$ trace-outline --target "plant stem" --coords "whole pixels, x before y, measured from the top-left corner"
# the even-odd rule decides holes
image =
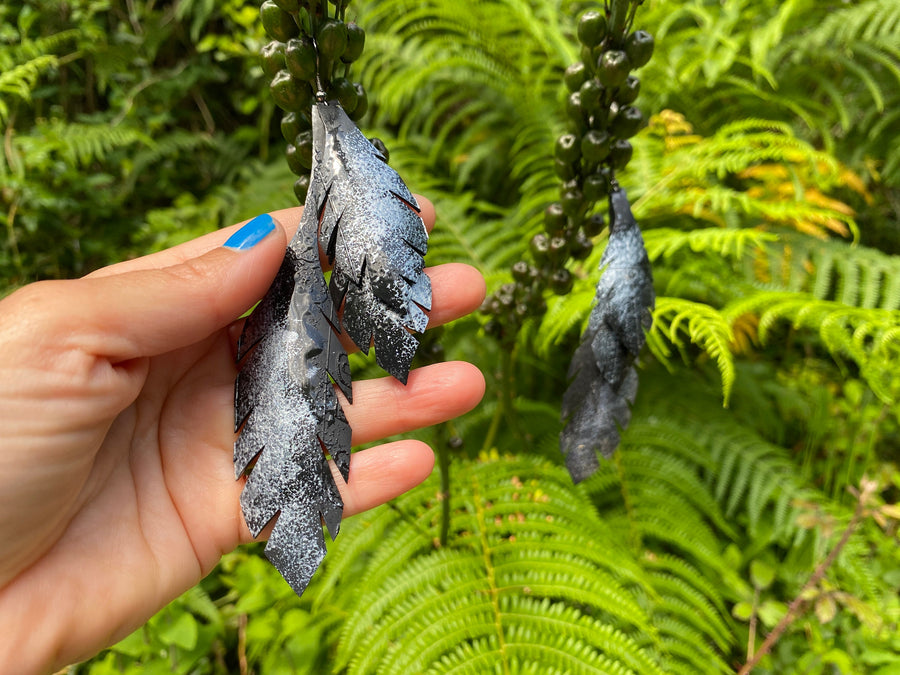
[[[614,44],[621,47],[628,19],[629,11],[633,0],[613,0],[610,4],[609,31]]]
[[[249,671],[246,650],[246,634],[248,618],[244,612],[238,615],[238,644],[237,648],[238,652],[239,671],[241,675],[246,675]]]
[[[760,594],[759,588],[754,588],[754,595],[750,620],[747,653],[747,660],[752,659],[754,655],[758,619],[757,612]]]
[[[482,452],[489,452],[493,446],[501,422],[505,417],[512,432],[517,433],[518,426],[515,417],[515,407],[514,403],[516,390],[514,370],[515,364],[515,346],[507,347],[501,345],[500,360],[500,366],[498,376],[498,382],[500,389],[498,393],[498,407],[493,417],[482,447]]]
[[[450,449],[448,441],[450,432],[449,423],[443,423],[437,429],[438,461],[440,474],[441,496],[441,524],[439,538],[440,544],[443,549],[448,544],[451,511],[450,506],[450,490],[451,486],[450,475]]]
[[[809,579],[791,603],[786,614],[766,638],[760,648],[741,668],[737,675],[748,675],[759,663],[762,658],[770,652],[776,642],[787,629],[800,615],[800,608],[803,603],[806,592],[816,586],[834,562],[851,537],[864,513],[868,492],[864,489],[859,496],[854,514],[844,531],[839,541],[824,560],[818,565]]]

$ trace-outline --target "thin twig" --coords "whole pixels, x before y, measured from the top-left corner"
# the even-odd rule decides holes
[[[847,543],[855,530],[865,511],[865,506],[872,489],[864,486],[858,497],[858,502],[853,516],[844,531],[840,540],[827,556],[817,567],[809,579],[789,606],[786,614],[766,638],[758,651],[739,670],[738,675],[748,675],[759,663],[764,656],[769,653],[777,641],[786,630],[800,616],[800,610],[807,592],[819,583]]]
[[[758,587],[754,589],[754,595],[752,609],[753,609],[750,620],[747,653],[747,659],[749,660],[754,657],[755,650],[756,634],[758,621],[757,612],[756,613],[759,601],[760,591]]]
[[[202,95],[198,92],[196,87],[192,87],[191,92],[193,98],[197,106],[200,111],[207,129],[207,131],[211,136],[215,131],[215,121]]]
[[[246,632],[248,620],[246,613],[241,613],[238,617],[238,655],[240,675],[248,675],[249,671],[246,650]]]

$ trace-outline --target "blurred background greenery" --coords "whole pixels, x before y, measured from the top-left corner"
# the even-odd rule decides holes
[[[656,54],[642,70],[639,104],[649,120],[622,181],[631,197],[654,265],[658,301],[633,419],[619,454],[586,483],[573,488],[558,455],[559,408],[568,362],[588,315],[605,233],[588,259],[571,265],[576,287],[526,322],[511,353],[486,336],[477,315],[446,328],[440,339],[447,357],[475,361],[489,378],[485,403],[464,419],[419,434],[437,448],[445,473],[386,507],[348,521],[308,592],[299,600],[252,546],[227,556],[214,573],[121,643],[69,673],[113,673],[734,672],[802,594],[799,616],[754,672],[900,674],[900,469],[900,5],[894,0],[646,0],[635,24],[655,34]],[[256,55],[265,41],[255,2],[200,0],[7,0],[0,9],[0,282],[3,293],[35,279],[77,276],[117,260],[157,250],[247,217],[295,203],[277,120]],[[559,187],[551,161],[554,140],[565,127],[563,69],[578,58],[574,19],[592,3],[557,0],[355,0],[347,13],[368,31],[366,50],[355,69],[371,98],[366,131],[386,139],[393,163],[414,191],[430,196],[439,211],[428,262],[469,261],[486,273],[491,291],[510,280],[509,263],[523,257]],[[818,584],[803,586],[849,527],[852,535]],[[875,482],[864,504],[851,492],[865,480]]]

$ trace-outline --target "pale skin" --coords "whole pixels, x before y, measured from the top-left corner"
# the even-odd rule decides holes
[[[238,505],[242,481],[235,481],[232,469],[234,352],[241,317],[267,290],[303,210],[298,208],[275,212],[276,230],[248,251],[235,251],[221,246],[238,225],[160,253],[105,268],[79,280],[34,283],[0,301],[0,672],[49,673],[88,657],[130,633],[211,570],[223,555],[251,539]],[[407,387],[389,378],[354,383],[352,405],[344,406],[357,445],[454,418],[474,407],[482,397],[485,383],[477,368],[462,362],[448,362],[412,371]],[[348,516],[384,503],[423,481],[433,469],[432,449],[418,441],[402,440],[354,453],[348,485],[336,475]],[[451,264],[428,269],[434,287],[430,327],[472,312],[483,301],[484,283],[479,273],[467,265]],[[427,227],[434,226],[434,208],[420,197]]]

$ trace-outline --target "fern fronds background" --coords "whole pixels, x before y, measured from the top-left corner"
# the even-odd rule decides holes
[[[347,547],[337,547],[328,564],[329,579],[342,579],[342,572],[365,558],[367,563],[359,585],[344,589],[339,582],[324,588],[322,599],[344,596],[352,619],[345,625],[337,667],[347,666],[347,672],[483,672],[500,669],[518,672],[610,672],[633,673],[694,672],[712,663],[717,672],[728,672],[714,652],[690,646],[668,623],[680,614],[682,628],[696,625],[713,630],[714,638],[728,642],[718,611],[702,602],[703,621],[687,618],[696,595],[657,569],[649,573],[616,533],[604,523],[584,494],[573,492],[566,472],[536,460],[493,457],[462,468],[454,479],[466,487],[451,501],[453,538],[446,548],[435,548],[441,503],[435,497],[436,483],[426,484],[393,505],[356,521]],[[390,542],[370,554],[372,541]]]

